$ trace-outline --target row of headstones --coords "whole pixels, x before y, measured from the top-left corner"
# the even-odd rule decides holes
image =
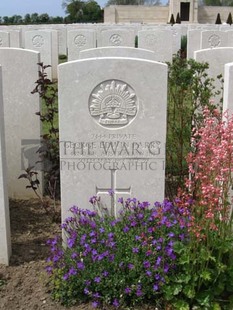
[[[117,198],[135,196],[142,200],[161,201],[164,196],[164,172],[166,128],[167,65],[153,60],[153,52],[127,48],[114,49],[109,56],[105,47],[105,55],[102,57],[83,51],[83,59],[59,65],[59,118],[61,175],[62,219],[67,216],[69,207],[76,204],[83,208],[88,207],[88,198],[95,194],[104,196],[102,201],[111,207],[113,213],[117,212]],[[0,146],[0,263],[8,263],[10,252],[10,238],[8,198],[30,198],[34,193],[26,188],[27,180],[17,180],[24,167],[33,165],[38,159],[33,157],[38,147],[40,136],[40,120],[35,114],[40,108],[39,98],[37,94],[32,95],[31,92],[38,77],[38,69],[37,64],[40,60],[40,53],[22,49],[2,48],[0,52],[0,63],[2,67],[0,106],[1,141]],[[210,65],[209,74],[215,77],[220,73],[224,74],[224,65],[233,61],[233,48],[218,48],[194,52],[197,61],[208,61]],[[233,63],[225,68],[224,108],[233,109],[232,93],[233,75]],[[109,190],[113,190],[113,194],[109,196]],[[121,57],[115,57],[120,51]]]
[[[187,29],[179,25],[175,26],[161,25],[153,26],[147,25],[143,27],[143,30],[139,30],[139,27],[132,26],[124,27],[103,26],[97,31],[93,25],[86,30],[84,26],[72,31],[72,27],[55,30],[38,30],[28,31],[32,27],[28,27],[21,28],[24,30],[20,46],[20,30],[12,30],[9,32],[0,31],[0,46],[5,47],[9,46],[13,47],[24,47],[28,49],[39,51],[41,55],[41,60],[45,64],[50,64],[52,67],[48,71],[48,78],[57,79],[57,74],[58,54],[66,54],[68,50],[68,60],[75,60],[80,58],[80,51],[93,48],[107,46],[122,46],[135,47],[136,34],[137,36],[137,46],[141,48],[154,51],[157,55],[156,60],[164,62],[172,60],[172,55],[179,51],[181,44],[181,37]],[[223,26],[220,28],[215,25],[204,25],[201,30],[188,30],[188,57],[193,57],[193,52],[202,48],[226,46],[233,46],[233,35],[231,31],[223,32],[225,31],[204,32],[203,29],[224,29],[226,30],[231,29],[229,25]],[[192,24],[188,29],[193,29]],[[13,37],[18,39],[14,41]]]

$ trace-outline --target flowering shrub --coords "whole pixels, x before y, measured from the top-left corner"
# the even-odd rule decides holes
[[[224,121],[222,121],[222,117],[218,110],[211,111],[206,108],[204,111],[204,121],[203,126],[193,131],[193,151],[189,154],[188,161],[190,176],[186,183],[187,191],[183,196],[184,198],[182,204],[185,207],[185,202],[190,195],[193,199],[193,203],[187,206],[190,213],[189,232],[189,243],[184,246],[181,244],[175,249],[179,257],[176,262],[177,273],[184,275],[178,278],[175,282],[180,284],[179,300],[185,310],[195,306],[199,309],[225,309],[229,310],[233,309],[233,259],[232,206],[231,195],[232,183],[233,161],[233,116],[231,117],[224,115]],[[172,294],[169,299],[173,299]],[[169,294],[169,285],[167,288]]]
[[[176,271],[176,255],[174,251],[174,245],[185,239],[187,232],[187,225],[189,217],[187,210],[166,200],[161,204],[156,202],[151,209],[148,202],[140,202],[135,199],[120,200],[123,208],[117,219],[107,215],[100,215],[96,207],[98,203],[97,197],[93,197],[91,201],[94,207],[94,211],[84,210],[74,206],[70,210],[74,216],[66,219],[62,226],[67,242],[67,248],[60,248],[58,238],[49,241],[52,254],[48,261],[47,272],[50,273],[54,299],[59,300],[64,304],[69,305],[76,302],[92,301],[94,308],[104,303],[115,307],[132,306],[143,303],[152,303],[158,305],[162,302],[163,290],[168,280]]]

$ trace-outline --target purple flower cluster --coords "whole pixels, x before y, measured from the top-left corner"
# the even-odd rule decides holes
[[[115,219],[109,216],[100,216],[96,211],[84,210],[74,206],[70,209],[74,216],[66,219],[62,226],[66,240],[66,248],[60,248],[58,237],[49,241],[51,256],[48,261],[47,271],[54,279],[71,284],[63,286],[62,297],[66,296],[63,288],[67,287],[68,300],[77,299],[77,292],[80,292],[79,300],[92,300],[94,308],[104,303],[109,303],[117,308],[123,305],[130,305],[136,301],[141,302],[152,299],[160,294],[166,281],[168,275],[174,272],[175,268],[176,256],[174,249],[175,242],[184,240],[187,235],[187,229],[188,217],[179,206],[166,200],[162,203],[156,202],[152,208],[148,202],[140,202],[133,198],[119,201],[123,206],[119,218]],[[92,197],[91,202],[95,204],[99,197]]]

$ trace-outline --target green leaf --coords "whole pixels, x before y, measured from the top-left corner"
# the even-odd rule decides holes
[[[189,309],[189,304],[186,302],[182,300],[180,300],[176,301],[174,304],[173,302],[173,307],[174,305],[175,309],[180,310],[189,310],[190,308]]]
[[[209,271],[205,270],[201,272],[200,277],[205,280],[208,281],[212,280],[211,279],[211,273]]]
[[[194,298],[196,293],[194,288],[191,286],[186,286],[183,290],[184,294],[189,298],[191,299]]]

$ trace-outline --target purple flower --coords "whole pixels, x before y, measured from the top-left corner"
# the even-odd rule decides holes
[[[146,275],[149,277],[151,277],[152,273],[151,271],[147,270],[146,271]]]
[[[77,258],[78,254],[74,252],[74,253],[71,254],[71,258],[73,259]]]
[[[94,282],[99,283],[101,282],[101,278],[99,277],[95,277],[94,280]]]
[[[99,293],[97,292],[93,294],[93,297],[96,298],[100,298],[101,297]]]
[[[109,275],[108,271],[103,271],[102,274],[105,278],[106,277]]]
[[[75,242],[76,239],[72,237],[67,239],[67,244],[69,248],[72,248],[74,246]]]
[[[130,270],[134,269],[134,266],[131,262],[130,264],[129,262],[128,267]]]
[[[96,308],[98,307],[99,303],[97,301],[93,301],[92,304],[93,307]]]
[[[125,291],[126,294],[130,294],[131,293],[131,289],[128,287],[126,287],[124,291]]]
[[[91,292],[87,289],[89,288],[84,288],[84,294],[89,295],[90,293]]]
[[[144,268],[149,268],[151,266],[149,261],[144,261],[143,264]]]
[[[137,225],[136,221],[132,221],[130,225],[133,227],[135,227]]]
[[[84,270],[85,266],[84,263],[80,261],[81,262],[77,262],[77,268],[80,270]]]
[[[110,239],[114,237],[114,232],[113,234],[112,232],[108,234],[108,238]]]
[[[172,232],[170,232],[169,234],[168,232],[168,237],[172,238],[176,235]]]
[[[118,199],[118,202],[122,204],[124,203],[124,201],[122,197]]]
[[[46,266],[45,268],[47,273],[50,274],[52,273],[53,269],[51,266]]]
[[[162,260],[162,258],[163,257],[159,256],[156,261],[156,266],[159,266]]]
[[[77,273],[77,272],[72,266],[69,271],[69,276],[74,275],[78,274]]]
[[[63,280],[66,280],[64,281],[68,280],[69,276],[68,274],[64,274],[63,276]]]
[[[131,229],[127,226],[126,225],[123,229],[123,232],[126,233]]]
[[[143,295],[143,291],[142,293],[141,289],[137,289],[136,293],[137,297],[139,297]]]
[[[99,229],[100,233],[104,233],[105,231],[106,230],[102,227],[100,228]]]
[[[158,284],[154,284],[153,286],[153,290],[156,291],[160,290],[159,289],[159,288]]]
[[[112,196],[114,195],[114,190],[110,189],[109,191],[108,189],[108,193],[111,197]]]
[[[119,307],[119,305],[120,305],[118,300],[116,299],[114,299],[113,303],[112,303],[114,307]]]
[[[138,253],[139,251],[140,250],[136,247],[137,248],[133,248],[132,251],[134,253]]]
[[[95,237],[96,236],[96,232],[95,231],[91,231],[89,234],[90,237]]]

